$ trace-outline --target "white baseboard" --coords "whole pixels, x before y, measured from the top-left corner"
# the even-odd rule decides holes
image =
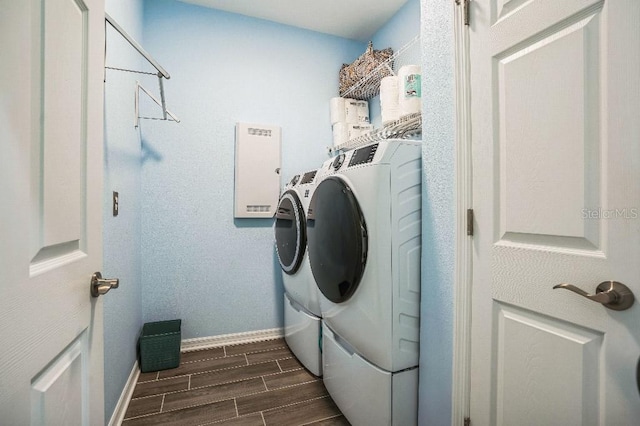
[[[108,421],[108,426],[120,426],[123,421],[136,384],[140,373],[138,362],[136,361],[134,364],[126,383],[109,422]]]
[[[284,336],[283,328],[275,328],[273,329],[269,329],[221,335],[198,338],[186,339],[182,340],[181,345],[181,351],[185,352],[229,345],[247,343],[251,343],[279,338]]]

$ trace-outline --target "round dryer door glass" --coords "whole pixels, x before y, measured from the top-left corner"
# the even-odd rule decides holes
[[[283,271],[288,274],[294,274],[298,269],[302,261],[306,246],[305,215],[304,210],[297,194],[293,191],[287,191],[281,197],[276,214],[275,228],[276,248],[279,262]]]
[[[309,259],[313,274],[318,287],[325,297],[335,303],[345,302],[353,295],[363,275],[367,256],[367,231],[363,215],[355,196],[347,184],[339,177],[329,177],[318,185],[311,200],[307,220],[307,224]]]

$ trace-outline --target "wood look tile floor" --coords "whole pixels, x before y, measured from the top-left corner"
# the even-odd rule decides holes
[[[124,426],[145,425],[257,425],[294,425],[339,426],[349,424],[329,396],[322,380],[312,375],[296,360],[282,338],[254,343],[234,345],[182,353],[179,368],[152,373],[141,373],[125,415]]]

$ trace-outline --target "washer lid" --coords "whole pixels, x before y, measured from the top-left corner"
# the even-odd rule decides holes
[[[281,196],[276,214],[275,229],[276,249],[279,262],[283,271],[288,274],[294,274],[299,268],[303,258],[307,243],[306,234],[306,226],[304,209],[300,200],[295,191],[290,190],[286,192]]]
[[[333,176],[325,179],[317,186],[310,203],[307,220],[309,259],[313,275],[318,287],[325,297],[335,303],[346,302],[357,289],[365,269],[367,254],[367,232],[364,218],[356,198],[349,186],[339,177]]]

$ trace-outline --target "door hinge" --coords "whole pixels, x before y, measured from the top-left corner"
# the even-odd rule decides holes
[[[112,214],[114,217],[119,215],[119,196],[118,192],[114,191],[113,190],[112,199]]]
[[[456,5],[460,6],[462,3],[463,9],[464,21],[464,25],[468,26],[469,25],[469,21],[470,11],[469,12],[470,6],[470,0],[455,0]]]
[[[469,236],[473,236],[474,234],[474,213],[473,209],[467,209],[467,235]]]
[[[465,417],[464,420],[464,426],[470,426],[471,424],[471,419],[469,417]]]

